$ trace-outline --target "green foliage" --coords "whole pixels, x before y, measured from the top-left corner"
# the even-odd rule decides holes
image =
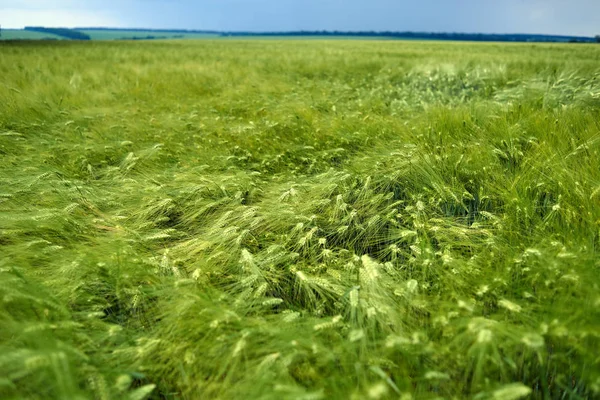
[[[599,257],[600,239],[600,50],[592,45],[519,45],[357,41],[204,41],[197,42],[0,44],[0,233],[0,398],[112,398],[411,399],[449,399],[592,398],[600,395]]]

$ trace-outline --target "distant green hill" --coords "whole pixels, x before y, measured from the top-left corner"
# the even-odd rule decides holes
[[[226,37],[231,38],[302,38],[325,39],[338,39],[421,40],[481,41],[508,42],[575,42],[590,43],[600,41],[596,38],[583,36],[550,35],[532,34],[494,34],[470,33],[418,32],[400,32],[390,31],[378,32],[372,31],[352,32],[330,31],[293,31],[271,32],[234,32],[199,30],[138,29],[132,28],[105,28],[83,27],[73,29],[61,28],[27,27],[23,30],[3,30],[0,40],[12,40],[23,39],[27,40],[50,39],[107,40],[142,40],[165,39],[197,39]]]
[[[64,38],[54,34],[46,33],[31,31],[20,29],[2,29],[0,40],[42,40],[46,39],[59,40]]]
[[[65,28],[51,28],[39,26],[26,26],[24,29],[27,31],[32,31],[36,32],[53,34],[67,39],[78,40],[91,40],[90,36],[75,29]]]

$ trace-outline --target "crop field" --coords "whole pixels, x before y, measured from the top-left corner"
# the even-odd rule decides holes
[[[514,44],[398,41],[206,40],[201,41],[0,43],[0,399],[496,399],[592,399],[600,394],[600,45]]]

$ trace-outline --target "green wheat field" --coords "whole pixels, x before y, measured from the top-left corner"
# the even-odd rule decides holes
[[[600,45],[462,43],[336,40],[205,40],[199,41],[0,43],[0,398],[5,399],[495,399],[593,399],[600,394]]]

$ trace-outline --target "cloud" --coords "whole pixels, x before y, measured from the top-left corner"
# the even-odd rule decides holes
[[[93,9],[103,5],[110,4],[113,6],[119,3],[109,0],[105,1],[93,0],[82,1],[80,0],[59,0],[50,2],[43,0],[12,0],[10,1],[4,1],[2,6],[0,4],[0,9],[9,9],[32,10],[74,9],[85,10]]]
[[[1,21],[4,28],[22,28],[26,26],[72,27],[81,26],[120,26],[120,19],[112,13],[94,11],[62,9],[2,9],[1,13],[2,17]]]

